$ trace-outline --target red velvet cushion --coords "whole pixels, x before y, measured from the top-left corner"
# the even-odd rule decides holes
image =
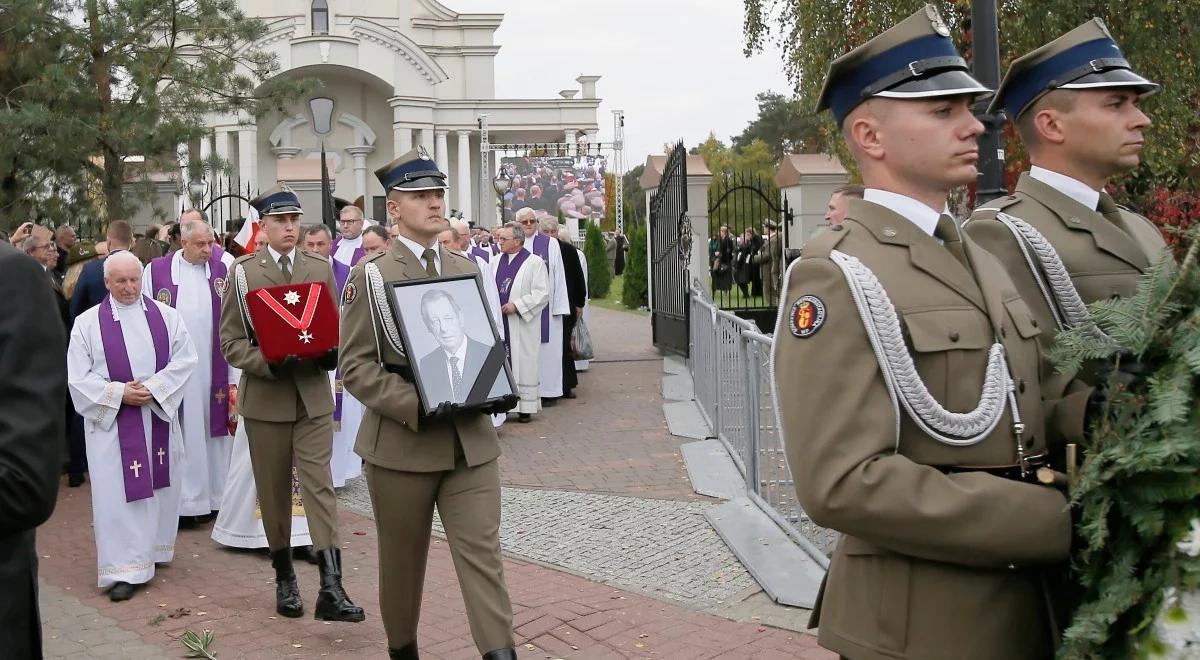
[[[339,321],[337,308],[330,293],[323,282],[302,282],[293,284],[252,289],[246,297],[252,325],[257,336],[260,350],[268,363],[282,362],[287,355],[294,355],[300,358],[316,358],[339,346]],[[304,316],[310,297],[316,298],[309,324],[304,325]],[[279,311],[264,298],[264,294],[278,303]]]

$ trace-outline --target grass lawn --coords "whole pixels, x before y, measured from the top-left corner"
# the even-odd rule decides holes
[[[623,275],[614,277],[607,297],[600,299],[590,299],[588,304],[593,304],[599,307],[645,316],[650,315],[646,311],[631,309],[624,306],[620,300],[623,287]]]

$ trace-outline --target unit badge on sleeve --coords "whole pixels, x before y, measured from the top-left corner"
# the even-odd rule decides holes
[[[808,338],[817,332],[823,324],[826,318],[826,313],[824,304],[817,296],[805,295],[797,299],[791,308],[790,317],[790,328],[793,335],[800,338]]]

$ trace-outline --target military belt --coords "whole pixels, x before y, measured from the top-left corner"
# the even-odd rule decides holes
[[[1026,465],[1023,477],[1021,464],[1002,466],[933,466],[938,470],[946,474],[981,472],[1008,479],[1030,483],[1038,483],[1035,473],[1037,469],[1048,464],[1048,454],[1044,452],[1039,454],[1025,457]]]

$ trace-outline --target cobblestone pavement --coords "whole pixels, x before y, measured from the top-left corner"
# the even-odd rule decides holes
[[[736,600],[747,590],[756,590],[758,585],[718,536],[702,514],[709,503],[668,501],[571,492],[502,488],[501,542],[505,554],[541,562],[601,582],[682,603],[692,609],[712,609]],[[365,480],[356,478],[339,496],[339,503],[363,515],[372,516]],[[435,517],[435,534],[444,537],[439,518]]]
[[[810,660],[834,658],[800,630],[804,612],[771,604],[702,518],[713,501],[693,494],[679,452],[680,441],[668,434],[661,412],[661,358],[651,349],[647,319],[599,308],[593,310],[592,329],[601,359],[581,379],[578,398],[547,408],[530,424],[507,423],[501,430],[504,519],[502,527],[506,577],[513,603],[515,635],[521,658],[796,658]],[[347,591],[369,614],[364,624],[327,624],[307,618],[284,620],[273,612],[273,572],[264,554],[224,549],[209,539],[211,526],[179,532],[175,560],[126,603],[113,603],[97,588],[89,488],[61,489],[56,513],[38,532],[45,646],[48,658],[181,658],[185,652],[178,638],[185,630],[214,630],[217,658],[357,658],[386,656],[386,642],[378,615],[378,560],[365,483],[360,479],[342,492],[339,519]],[[436,535],[431,541],[419,637],[423,658],[476,658],[448,548]],[[296,566],[302,593],[310,609],[318,586],[315,566]]]

